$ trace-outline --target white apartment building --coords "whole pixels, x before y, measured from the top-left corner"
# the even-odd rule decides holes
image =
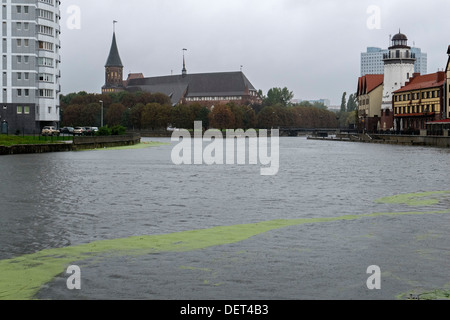
[[[28,133],[38,133],[43,126],[52,125],[57,127],[60,120],[59,100],[61,91],[60,82],[60,18],[60,0],[2,0],[2,39],[0,43],[0,50],[2,54],[2,76],[0,80],[1,89],[0,116],[1,128],[4,129],[6,123],[10,134],[21,132]]]

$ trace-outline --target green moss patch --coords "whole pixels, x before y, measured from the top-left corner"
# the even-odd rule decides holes
[[[419,193],[403,194],[382,198],[376,201],[377,203],[392,204],[398,204],[412,206],[429,206],[437,204],[440,202],[439,197],[445,194],[450,194],[450,191],[435,191],[433,192],[425,192]]]
[[[450,214],[450,209],[440,211],[412,212],[376,213],[357,215],[351,215],[329,218],[322,218],[279,220],[274,220],[251,224],[245,224],[229,226],[220,226],[208,229],[194,230],[161,235],[139,236],[121,239],[96,241],[91,243],[63,248],[48,249],[36,253],[0,261],[0,300],[23,300],[32,299],[42,286],[57,276],[63,274],[68,266],[78,261],[91,261],[95,259],[107,258],[113,256],[138,256],[166,252],[186,252],[240,242],[261,234],[291,226],[342,221],[346,221],[387,216],[399,216],[433,214]],[[411,199],[438,194],[436,193],[425,193],[413,196],[386,198],[382,203],[410,203]]]

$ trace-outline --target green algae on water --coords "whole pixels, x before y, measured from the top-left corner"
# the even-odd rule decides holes
[[[399,216],[433,214],[449,214],[450,210],[443,210],[439,211],[379,213],[356,215],[348,215],[337,217],[282,220],[275,220],[256,223],[230,226],[222,226],[206,229],[187,231],[161,235],[137,236],[121,239],[95,241],[91,243],[63,248],[47,249],[36,253],[0,261],[0,300],[24,300],[33,299],[42,286],[51,281],[57,276],[64,273],[68,266],[75,262],[117,256],[138,256],[166,252],[187,252],[222,245],[237,243],[267,232],[281,229],[286,227],[330,222],[347,221],[388,216]],[[410,194],[408,200],[414,197]]]
[[[403,293],[396,296],[397,300],[450,300],[450,290],[445,290],[438,289],[434,290],[420,293],[412,292]]]
[[[450,194],[450,191],[435,191],[431,192],[427,192],[406,194],[401,194],[393,196],[382,198],[375,201],[376,203],[391,204],[399,204],[411,206],[428,206],[435,205],[439,203],[439,196],[446,194]]]

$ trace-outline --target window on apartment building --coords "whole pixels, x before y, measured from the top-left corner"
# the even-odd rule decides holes
[[[38,17],[49,20],[54,21],[53,14],[51,11],[44,10],[42,9],[38,9],[37,16],[38,14]]]
[[[29,24],[30,23],[26,22],[24,24],[24,30],[27,31],[29,30]]]
[[[17,30],[21,30],[22,26],[22,23],[21,22],[17,22],[16,25]]]
[[[22,106],[17,106],[17,114],[22,114],[23,113],[23,109]]]
[[[41,49],[49,51],[53,51],[53,43],[43,41],[39,41],[39,49]]]
[[[39,81],[48,82],[53,82],[53,75],[51,74],[41,73],[43,74],[39,74]]]
[[[25,89],[24,91],[25,97],[29,97],[29,89]]]
[[[16,6],[16,10],[19,15],[22,11],[22,7],[20,6]]]
[[[17,56],[17,63],[19,63],[19,65],[22,61],[22,56]]]
[[[17,39],[17,45],[19,48],[22,44],[22,40],[21,39]]]
[[[24,114],[30,114],[30,107],[29,106],[25,106],[24,109]]]
[[[29,56],[24,56],[24,61],[27,65],[29,62]]]
[[[53,67],[53,59],[49,58],[38,58],[38,64],[42,66]]]
[[[17,73],[17,80],[22,80],[22,73],[18,72],[20,73]]]
[[[28,73],[24,73],[24,78],[25,80],[29,80],[29,73],[27,72]]]
[[[39,89],[38,93],[39,95],[39,97],[49,98],[53,98],[53,90],[47,89]]]
[[[24,46],[27,47],[29,46],[29,39],[24,39]]]
[[[27,14],[29,13],[29,7],[28,6],[24,6],[24,13]]]
[[[20,96],[18,97],[22,96],[22,89],[17,89],[17,96]]]

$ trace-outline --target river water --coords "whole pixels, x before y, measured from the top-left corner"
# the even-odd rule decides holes
[[[161,141],[169,144],[150,148],[123,150],[106,150],[0,157],[0,262],[29,257],[52,249],[52,264],[68,253],[66,249],[96,243],[101,247],[120,239],[155,235],[149,242],[161,240],[157,249],[135,253],[129,248],[119,254],[93,253],[64,264],[50,281],[44,281],[34,295],[34,299],[209,299],[389,299],[396,299],[431,292],[448,290],[450,282],[449,260],[450,195],[441,191],[449,191],[450,151],[445,149],[322,141],[311,141],[304,138],[280,138],[280,169],[276,176],[260,176],[260,165],[174,165],[171,160],[171,152],[175,144],[164,138],[146,139],[142,141]],[[81,290],[68,290],[66,283],[69,276],[64,270],[71,263],[81,268]],[[380,268],[381,289],[369,289],[367,268],[374,265]],[[260,222],[288,221],[285,226],[262,229]],[[14,283],[21,275],[13,275],[13,288],[0,288],[0,298],[14,289]],[[179,232],[214,230],[197,239],[194,233]],[[170,246],[185,242],[186,250],[171,250]],[[409,195],[384,201],[376,200],[396,195]],[[218,227],[230,227],[223,234]],[[36,265],[42,258],[33,258]]]

